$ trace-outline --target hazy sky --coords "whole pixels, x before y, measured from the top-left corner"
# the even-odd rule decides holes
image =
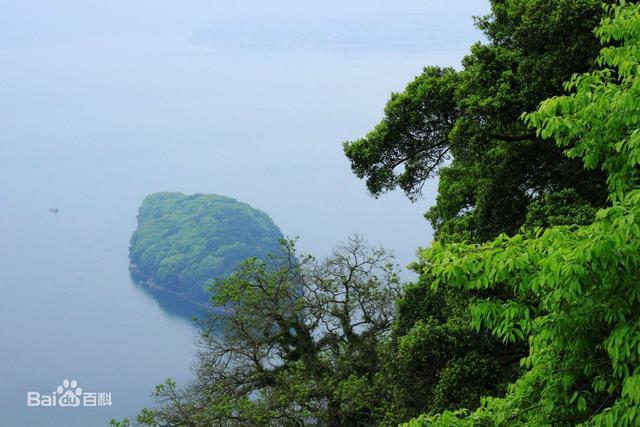
[[[137,208],[145,194],[163,190],[225,194],[267,211],[286,235],[300,235],[303,249],[324,255],[339,240],[356,231],[394,250],[402,263],[410,262],[417,247],[429,244],[432,232],[422,215],[433,200],[435,184],[425,186],[425,199],[413,205],[397,192],[375,200],[368,195],[363,182],[353,176],[341,150],[341,142],[363,136],[379,121],[390,92],[400,90],[426,65],[458,65],[471,43],[481,39],[470,17],[488,12],[488,2],[479,0],[343,1],[168,1],[164,0],[54,1],[0,0],[0,233],[16,227],[16,218],[58,206],[61,215],[71,211],[83,219],[87,232],[108,222],[118,222],[132,232]]]

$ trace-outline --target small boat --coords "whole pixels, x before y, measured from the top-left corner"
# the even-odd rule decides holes
[[[56,207],[52,208],[51,209],[50,207],[49,212],[56,214],[58,213],[58,208]]]

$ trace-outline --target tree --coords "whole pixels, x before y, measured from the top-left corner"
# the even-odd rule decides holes
[[[492,2],[492,14],[475,22],[489,40],[473,46],[460,72],[430,66],[401,93],[392,95],[381,123],[363,139],[345,143],[344,150],[357,176],[365,179],[371,193],[377,196],[398,186],[412,199],[419,197],[424,180],[438,173],[440,179],[437,203],[426,215],[433,225],[439,242],[486,242],[503,232],[513,236],[524,224],[528,227],[591,223],[597,208],[606,204],[605,175],[600,171],[585,171],[579,160],[567,158],[551,139],[538,136],[520,119],[521,113],[534,110],[541,100],[562,92],[562,83],[574,73],[594,68],[599,42],[592,32],[603,13],[600,0],[507,0]],[[508,285],[480,291],[443,287],[430,289],[434,278],[420,269],[420,282],[408,287],[399,304],[399,311],[392,338],[385,348],[385,383],[393,389],[387,413],[392,420],[403,420],[422,412],[431,413],[458,408],[475,409],[481,402],[481,396],[501,396],[519,373],[518,361],[527,351],[527,342],[504,344],[485,330],[474,330],[470,325],[469,305],[478,297],[511,298],[512,292]]]
[[[449,149],[448,137],[459,115],[455,99],[455,91],[459,81],[459,74],[451,68],[428,67],[415,81],[409,84],[404,93],[393,93],[385,109],[385,118],[365,138],[344,144],[344,152],[351,161],[353,171],[360,178],[366,177],[366,184],[372,194],[377,196],[399,185],[412,200],[417,198],[426,179],[430,178],[445,159]],[[395,173],[399,166],[403,166],[402,172]]]
[[[468,308],[474,293],[446,287],[431,289],[430,284],[432,279],[423,274],[417,283],[406,286],[403,295],[397,302],[398,311],[390,339],[382,345],[384,363],[382,373],[386,394],[381,394],[380,405],[384,406],[385,424],[396,425],[419,414],[427,412],[433,414],[447,410],[464,408],[472,410],[480,405],[482,397],[489,395],[503,395],[510,382],[514,381],[519,373],[517,362],[526,354],[526,346],[518,343],[505,345],[486,330],[476,331],[470,327],[471,318]]]
[[[159,426],[247,425],[364,425],[374,420],[377,395],[374,390],[380,363],[377,351],[378,342],[388,336],[395,313],[394,301],[400,294],[400,285],[396,267],[390,254],[385,249],[369,247],[361,237],[354,237],[336,249],[330,257],[319,261],[312,257],[297,255],[293,241],[283,241],[284,254],[274,255],[267,261],[250,259],[241,264],[234,274],[213,286],[215,305],[222,309],[212,315],[213,325],[202,333],[194,382],[181,390],[171,381],[159,386],[154,394],[161,404],[158,408],[144,410],[137,420],[145,424]]]
[[[492,15],[475,20],[477,27],[484,32],[489,42],[475,44],[463,62],[461,72],[430,66],[401,93],[393,94],[385,109],[385,117],[365,138],[344,143],[344,151],[356,176],[366,179],[368,189],[375,197],[398,186],[413,200],[419,197],[424,181],[438,173],[440,178],[437,203],[426,215],[431,222],[438,238],[450,241],[486,241],[502,233],[514,234],[524,222],[531,203],[541,200],[550,193],[571,189],[592,206],[601,207],[606,203],[604,176],[596,171],[585,171],[577,160],[568,159],[552,141],[536,136],[518,119],[522,113],[533,111],[541,100],[562,93],[562,85],[573,73],[588,71],[594,67],[599,44],[593,32],[602,15],[601,0],[492,0]]]
[[[475,327],[489,327],[495,335],[506,341],[528,340],[530,352],[522,361],[526,371],[512,386],[504,398],[487,398],[483,406],[474,412],[447,412],[434,417],[424,416],[409,425],[453,426],[458,425],[553,425],[632,426],[640,423],[640,220],[640,5],[621,1],[619,5],[607,8],[608,14],[596,31],[605,46],[597,59],[601,69],[575,76],[565,87],[574,94],[546,100],[535,113],[525,117],[543,138],[553,138],[559,147],[568,147],[567,156],[581,160],[586,169],[601,169],[606,175],[611,207],[600,210],[591,224],[579,226],[560,226],[524,232],[512,237],[503,235],[484,245],[438,243],[421,254],[423,271],[434,278],[434,286],[446,285],[473,290],[493,289],[508,286],[514,297],[479,299],[473,309]]]

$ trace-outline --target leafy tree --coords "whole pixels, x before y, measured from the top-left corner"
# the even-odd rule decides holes
[[[543,228],[560,225],[587,225],[593,222],[597,210],[586,201],[574,189],[566,189],[558,192],[545,195],[543,199],[533,202],[529,207],[526,218],[525,227],[530,228],[538,227]]]
[[[267,214],[228,197],[202,194],[187,195],[180,193],[156,193],[146,197],[139,210],[137,228],[131,237],[129,258],[133,277],[144,283],[151,281],[155,286],[184,297],[193,302],[206,305],[211,295],[204,289],[210,280],[226,276],[232,273],[238,263],[249,257],[265,258],[269,252],[277,250],[282,234]]]
[[[632,426],[640,424],[640,176],[640,8],[638,4],[623,1],[610,8],[596,32],[605,45],[598,58],[601,69],[575,76],[565,87],[574,94],[545,100],[537,111],[525,118],[543,138],[553,138],[560,147],[566,148],[569,157],[581,160],[586,169],[600,169],[606,173],[611,207],[600,210],[590,225],[559,226],[523,232],[512,237],[503,234],[493,241],[482,245],[436,243],[421,255],[423,272],[434,278],[434,287],[445,284],[470,290],[482,290],[508,287],[512,292],[512,298],[480,298],[473,307],[474,323],[477,328],[487,326],[497,336],[508,342],[528,340],[529,354],[522,362],[526,372],[511,386],[505,398],[487,398],[483,406],[474,412],[447,412],[434,417],[424,416],[408,425],[503,425],[513,426],[536,425]]]
[[[144,410],[137,419],[143,424],[157,426],[252,425],[367,425],[376,417],[376,376],[381,362],[377,356],[377,343],[389,334],[395,311],[394,300],[400,293],[397,270],[389,253],[382,249],[369,247],[361,238],[355,237],[336,249],[331,256],[323,260],[297,255],[292,241],[283,242],[284,253],[263,261],[253,258],[243,262],[231,276],[214,284],[215,303],[225,309],[213,315],[212,329],[203,331],[194,382],[181,390],[171,381],[157,387],[155,395],[161,404],[158,408]]]
[[[459,74],[451,68],[428,67],[416,80],[408,85],[404,93],[393,93],[385,109],[385,118],[363,139],[344,144],[344,152],[351,161],[353,170],[359,178],[367,177],[366,183],[371,193],[376,196],[399,185],[412,200],[417,198],[426,179],[432,176],[439,165],[444,161],[449,150],[448,136],[459,116],[455,98],[456,87],[459,83]],[[405,167],[401,173],[394,173],[401,164]]]
[[[419,196],[424,180],[438,172],[440,178],[437,204],[426,214],[433,224],[438,242],[484,242],[501,233],[515,234],[522,225],[529,227],[589,223],[606,200],[605,175],[599,171],[585,171],[579,160],[567,158],[552,140],[537,135],[520,120],[521,113],[535,109],[540,100],[562,92],[562,83],[575,72],[589,70],[594,66],[599,44],[592,31],[602,15],[601,0],[507,0],[492,2],[492,14],[477,20],[477,25],[486,35],[488,42],[474,45],[460,72],[430,66],[401,93],[392,95],[381,123],[363,139],[346,143],[343,147],[357,176],[365,178],[370,192],[376,196],[399,185],[412,200]],[[475,409],[485,395],[501,395],[519,372],[518,360],[526,353],[527,342],[505,344],[482,329],[477,331],[470,327],[469,304],[478,297],[510,298],[512,292],[508,285],[480,291],[445,288],[430,289],[433,277],[424,273],[419,282],[409,287],[401,300],[392,340],[385,345],[385,381],[393,390],[387,400],[387,420],[402,420],[422,412],[434,413],[447,409]]]
[[[403,93],[393,94],[385,109],[385,118],[365,138],[343,144],[355,175],[366,180],[368,189],[375,196],[398,186],[412,199],[419,197],[424,181],[438,172],[440,177],[437,203],[427,214],[439,239],[481,242],[492,238],[503,232],[513,235],[525,221],[529,205],[551,193],[570,188],[591,205],[601,208],[607,199],[602,173],[584,171],[579,162],[565,157],[552,141],[537,137],[518,119],[522,113],[534,110],[539,102],[562,92],[562,85],[573,73],[587,71],[595,65],[598,43],[593,31],[602,15],[601,0],[493,0],[491,15],[476,20],[477,27],[485,33],[489,43],[476,43],[464,60],[461,72],[429,66]]]
[[[449,409],[476,409],[484,395],[499,395],[505,392],[508,383],[516,379],[519,372],[517,363],[526,353],[526,346],[520,344],[506,345],[485,331],[475,331],[470,326],[471,318],[468,308],[473,293],[450,288],[431,289],[430,284],[431,279],[423,274],[418,283],[407,286],[397,304],[397,316],[393,326],[391,338],[381,345],[384,363],[381,375],[384,385],[379,388],[387,393],[381,393],[379,403],[385,415],[380,421],[393,426],[423,412],[436,413]]]

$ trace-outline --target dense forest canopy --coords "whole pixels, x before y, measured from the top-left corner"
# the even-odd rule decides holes
[[[138,212],[138,226],[130,241],[130,260],[134,277],[143,281],[152,281],[153,285],[199,304],[207,304],[210,296],[205,288],[212,279],[229,276],[240,262],[250,257],[264,258],[267,254],[278,250],[282,233],[267,214],[228,197],[203,194],[186,195],[181,193],[156,193],[146,197]]]

